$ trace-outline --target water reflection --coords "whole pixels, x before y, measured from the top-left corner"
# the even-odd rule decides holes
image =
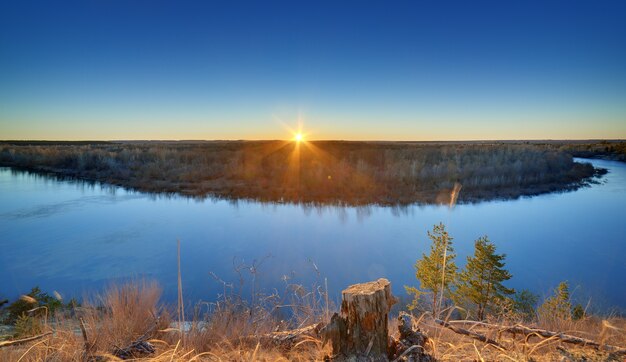
[[[382,277],[391,279],[396,294],[403,294],[402,285],[415,285],[413,264],[429,246],[426,233],[435,223],[444,222],[453,237],[458,256],[457,265],[462,266],[477,237],[487,234],[500,251],[507,254],[507,266],[513,275],[509,287],[530,289],[543,296],[563,280],[568,280],[583,304],[592,296],[592,306],[626,308],[626,262],[626,224],[622,221],[626,207],[626,164],[598,160],[593,163],[611,170],[602,183],[573,192],[510,200],[457,205],[454,209],[444,206],[425,205],[367,206],[352,207],[318,204],[285,204],[214,198],[199,199],[160,194],[146,194],[120,188],[73,180],[60,180],[7,169],[0,170],[0,270],[4,281],[0,286],[0,296],[13,297],[37,284],[46,290],[56,290],[69,297],[82,295],[83,291],[97,289],[112,280],[143,276],[158,279],[165,289],[165,297],[173,301],[176,297],[176,240],[181,238],[184,288],[188,300],[213,300],[224,288],[210,273],[229,283],[239,284],[240,275],[246,276],[245,291],[250,285],[250,268],[237,270],[237,265],[256,266],[255,275],[257,288],[282,288],[286,281],[311,285],[326,277],[331,291],[338,298],[340,289],[352,283]]]

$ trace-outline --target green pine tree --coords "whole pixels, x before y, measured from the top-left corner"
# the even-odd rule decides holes
[[[569,320],[572,316],[571,312],[572,310],[572,306],[570,302],[570,295],[568,281],[562,281],[554,291],[554,295],[546,299],[543,304],[539,308],[539,315],[546,319],[552,319]]]
[[[44,292],[36,285],[26,296],[31,298],[29,299],[21,298],[8,305],[5,309],[6,311],[3,323],[11,324],[15,323],[20,316],[27,314],[28,311],[36,307],[45,306],[49,315],[52,315],[55,311],[63,306],[62,302]]]
[[[584,308],[583,308],[581,304],[577,304],[572,307],[571,314],[573,320],[579,320],[585,318],[586,314],[586,312]]]
[[[536,294],[533,293],[528,290],[524,289],[516,293],[514,297],[514,306],[517,313],[525,320],[532,320],[536,315],[535,309],[539,298]]]
[[[476,311],[476,315],[479,320],[484,319],[485,313],[494,303],[500,301],[515,292],[505,286],[501,283],[510,279],[511,275],[504,267],[505,254],[496,254],[496,246],[485,236],[475,241],[475,248],[474,255],[467,258],[467,263],[465,269],[460,273],[457,297],[462,304],[469,304],[470,308],[474,307]]]
[[[450,294],[450,289],[456,279],[456,274],[457,268],[454,261],[455,255],[452,245],[452,238],[445,229],[443,223],[434,226],[432,232],[428,231],[428,236],[432,242],[429,255],[423,254],[421,259],[417,261],[415,265],[416,273],[416,278],[420,283],[421,290],[417,288],[404,286],[408,293],[414,295],[413,304],[409,306],[409,309],[414,309],[420,296],[428,291],[432,294],[432,310],[435,316],[438,312],[438,302],[445,293]]]

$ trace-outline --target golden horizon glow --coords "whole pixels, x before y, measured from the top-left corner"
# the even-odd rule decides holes
[[[63,121],[65,127],[59,127],[61,120],[55,118],[49,123],[25,119],[11,120],[4,119],[0,113],[0,139],[7,140],[91,141],[148,140],[181,141],[242,140],[282,140],[288,142],[310,143],[314,141],[333,140],[358,141],[412,141],[419,142],[458,141],[488,141],[511,140],[517,141],[554,140],[626,140],[626,128],[615,118],[603,119],[615,127],[598,128],[595,123],[586,122],[581,118],[567,120],[567,132],[562,131],[561,126],[566,122],[547,119],[528,119],[523,128],[512,124],[498,123],[491,119],[477,120],[470,117],[455,121],[444,118],[426,119],[404,124],[401,129],[388,128],[378,129],[376,119],[368,118],[362,122],[357,118],[340,119],[329,116],[317,116],[314,122],[305,124],[305,115],[301,113],[295,119],[285,120],[272,114],[273,122],[278,126],[274,129],[266,123],[248,124],[238,129],[216,128],[207,123],[199,124],[194,121],[181,120],[176,127],[159,118],[159,127],[155,127],[143,119],[128,119],[120,122],[126,126],[117,128],[105,127],[89,126],[89,122],[81,122],[71,119]],[[541,131],[528,126],[529,122],[535,125],[541,124]],[[104,122],[105,119],[95,118],[91,122]],[[463,126],[464,122],[471,122],[472,127]],[[36,127],[28,124],[28,122],[35,122]],[[301,134],[301,140],[296,139],[297,134]]]

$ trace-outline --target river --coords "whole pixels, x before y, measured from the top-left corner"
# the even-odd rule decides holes
[[[436,223],[443,222],[452,236],[459,267],[473,250],[473,241],[484,234],[494,241],[499,253],[507,253],[506,266],[514,277],[505,285],[518,289],[528,289],[545,298],[560,281],[569,281],[574,300],[600,311],[626,311],[626,163],[600,160],[580,160],[610,170],[598,183],[575,191],[510,200],[448,206],[366,207],[309,206],[209,199],[200,200],[177,196],[168,197],[142,193],[104,185],[58,179],[4,168],[0,169],[0,298],[14,298],[36,285],[49,292],[56,291],[66,298],[99,291],[109,283],[130,278],[157,279],[163,288],[165,301],[175,301],[177,290],[177,240],[181,240],[181,256],[183,289],[186,301],[214,300],[224,287],[210,273],[238,286],[237,266],[248,265],[239,272],[245,277],[244,291],[251,290],[254,278],[257,291],[283,290],[286,283],[321,284],[326,279],[332,297],[339,300],[339,292],[349,284],[384,277],[390,280],[396,294],[404,294],[403,285],[416,285],[413,264],[429,247],[427,232]],[[252,276],[249,266],[258,266]]]

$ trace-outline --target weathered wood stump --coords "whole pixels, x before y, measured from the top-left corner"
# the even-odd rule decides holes
[[[428,338],[425,333],[418,328],[414,328],[413,317],[405,312],[401,312],[398,318],[398,328],[399,334],[398,339],[392,338],[390,349],[390,356],[395,361],[400,360],[410,362],[431,362],[435,360],[425,352],[425,348]]]
[[[323,333],[325,340],[330,340],[333,348],[333,360],[368,361],[388,361],[388,314],[392,305],[396,303],[396,299],[392,296],[390,282],[384,278],[376,281],[353,285],[342,291],[341,316],[337,314],[333,315],[330,323],[324,328]]]

